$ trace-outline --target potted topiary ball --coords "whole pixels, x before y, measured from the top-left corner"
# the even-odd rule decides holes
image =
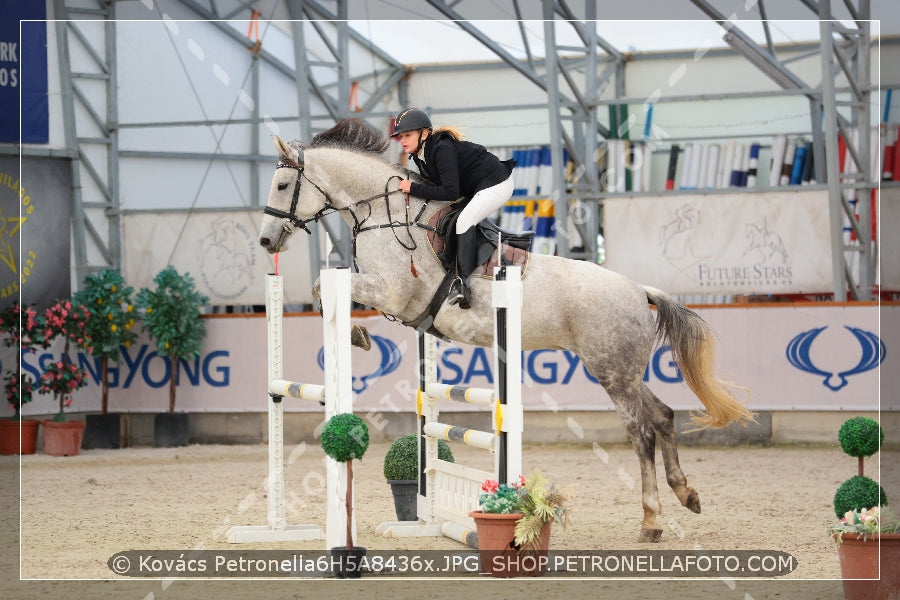
[[[900,521],[887,506],[888,501],[885,492],[877,482],[863,474],[863,459],[878,452],[884,440],[884,432],[875,420],[865,417],[855,417],[846,421],[839,430],[838,439],[844,452],[858,458],[858,474],[842,483],[834,495],[834,510],[840,521],[830,527],[829,531],[837,543],[845,598],[849,600],[888,600],[900,597],[900,571],[895,567],[900,561]]]
[[[347,488],[345,501],[346,511],[346,546],[331,548],[334,564],[336,578],[357,578],[361,576],[361,559],[366,555],[366,548],[355,546],[353,538],[352,522],[353,500],[353,459],[361,459],[369,446],[369,432],[366,423],[359,417],[351,413],[343,413],[332,416],[324,425],[321,435],[321,445],[326,454],[338,462],[347,464]]]
[[[397,519],[399,521],[418,521],[417,506],[419,464],[418,459],[419,437],[415,432],[398,438],[391,446],[385,456],[383,466],[384,477],[391,486]],[[448,444],[443,440],[438,440],[438,459],[448,462],[454,462],[454,458]]]
[[[841,427],[838,433],[838,440],[844,452],[849,455],[858,458],[858,474],[842,483],[836,492],[834,498],[834,508],[837,516],[842,517],[849,511],[875,507],[888,504],[884,490],[876,481],[864,475],[864,458],[874,455],[879,449],[884,439],[884,433],[879,424],[871,418],[858,416],[847,420]]]

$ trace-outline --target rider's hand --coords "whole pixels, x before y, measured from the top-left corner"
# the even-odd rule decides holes
[[[405,193],[409,193],[411,187],[411,183],[413,183],[409,180],[407,179],[405,180],[401,180],[399,184],[398,185],[399,190]]]

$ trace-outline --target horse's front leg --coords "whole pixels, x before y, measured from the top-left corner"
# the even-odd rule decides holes
[[[371,348],[371,340],[367,328],[351,322],[351,344],[364,350],[367,351]],[[320,278],[317,278],[313,285],[312,294],[321,316],[322,313],[321,290],[321,283]],[[355,276],[351,275],[351,283]],[[354,298],[352,291],[351,292],[351,298]]]

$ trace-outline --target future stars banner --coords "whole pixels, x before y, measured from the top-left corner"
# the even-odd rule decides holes
[[[39,309],[46,308],[59,299],[69,297],[71,289],[70,280],[71,198],[70,170],[68,161],[63,159],[22,158],[21,171],[17,157],[0,158],[0,309],[10,306],[21,298],[23,304],[34,304]]]
[[[660,288],[671,294],[732,294],[827,293],[833,290],[828,199],[826,190],[792,190],[763,193],[695,194],[661,197],[609,198],[604,205],[607,267],[644,284]]]

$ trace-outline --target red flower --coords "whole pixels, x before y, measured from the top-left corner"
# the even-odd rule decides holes
[[[499,490],[499,482],[495,480],[485,480],[481,487],[482,491],[486,493],[493,493]]]

